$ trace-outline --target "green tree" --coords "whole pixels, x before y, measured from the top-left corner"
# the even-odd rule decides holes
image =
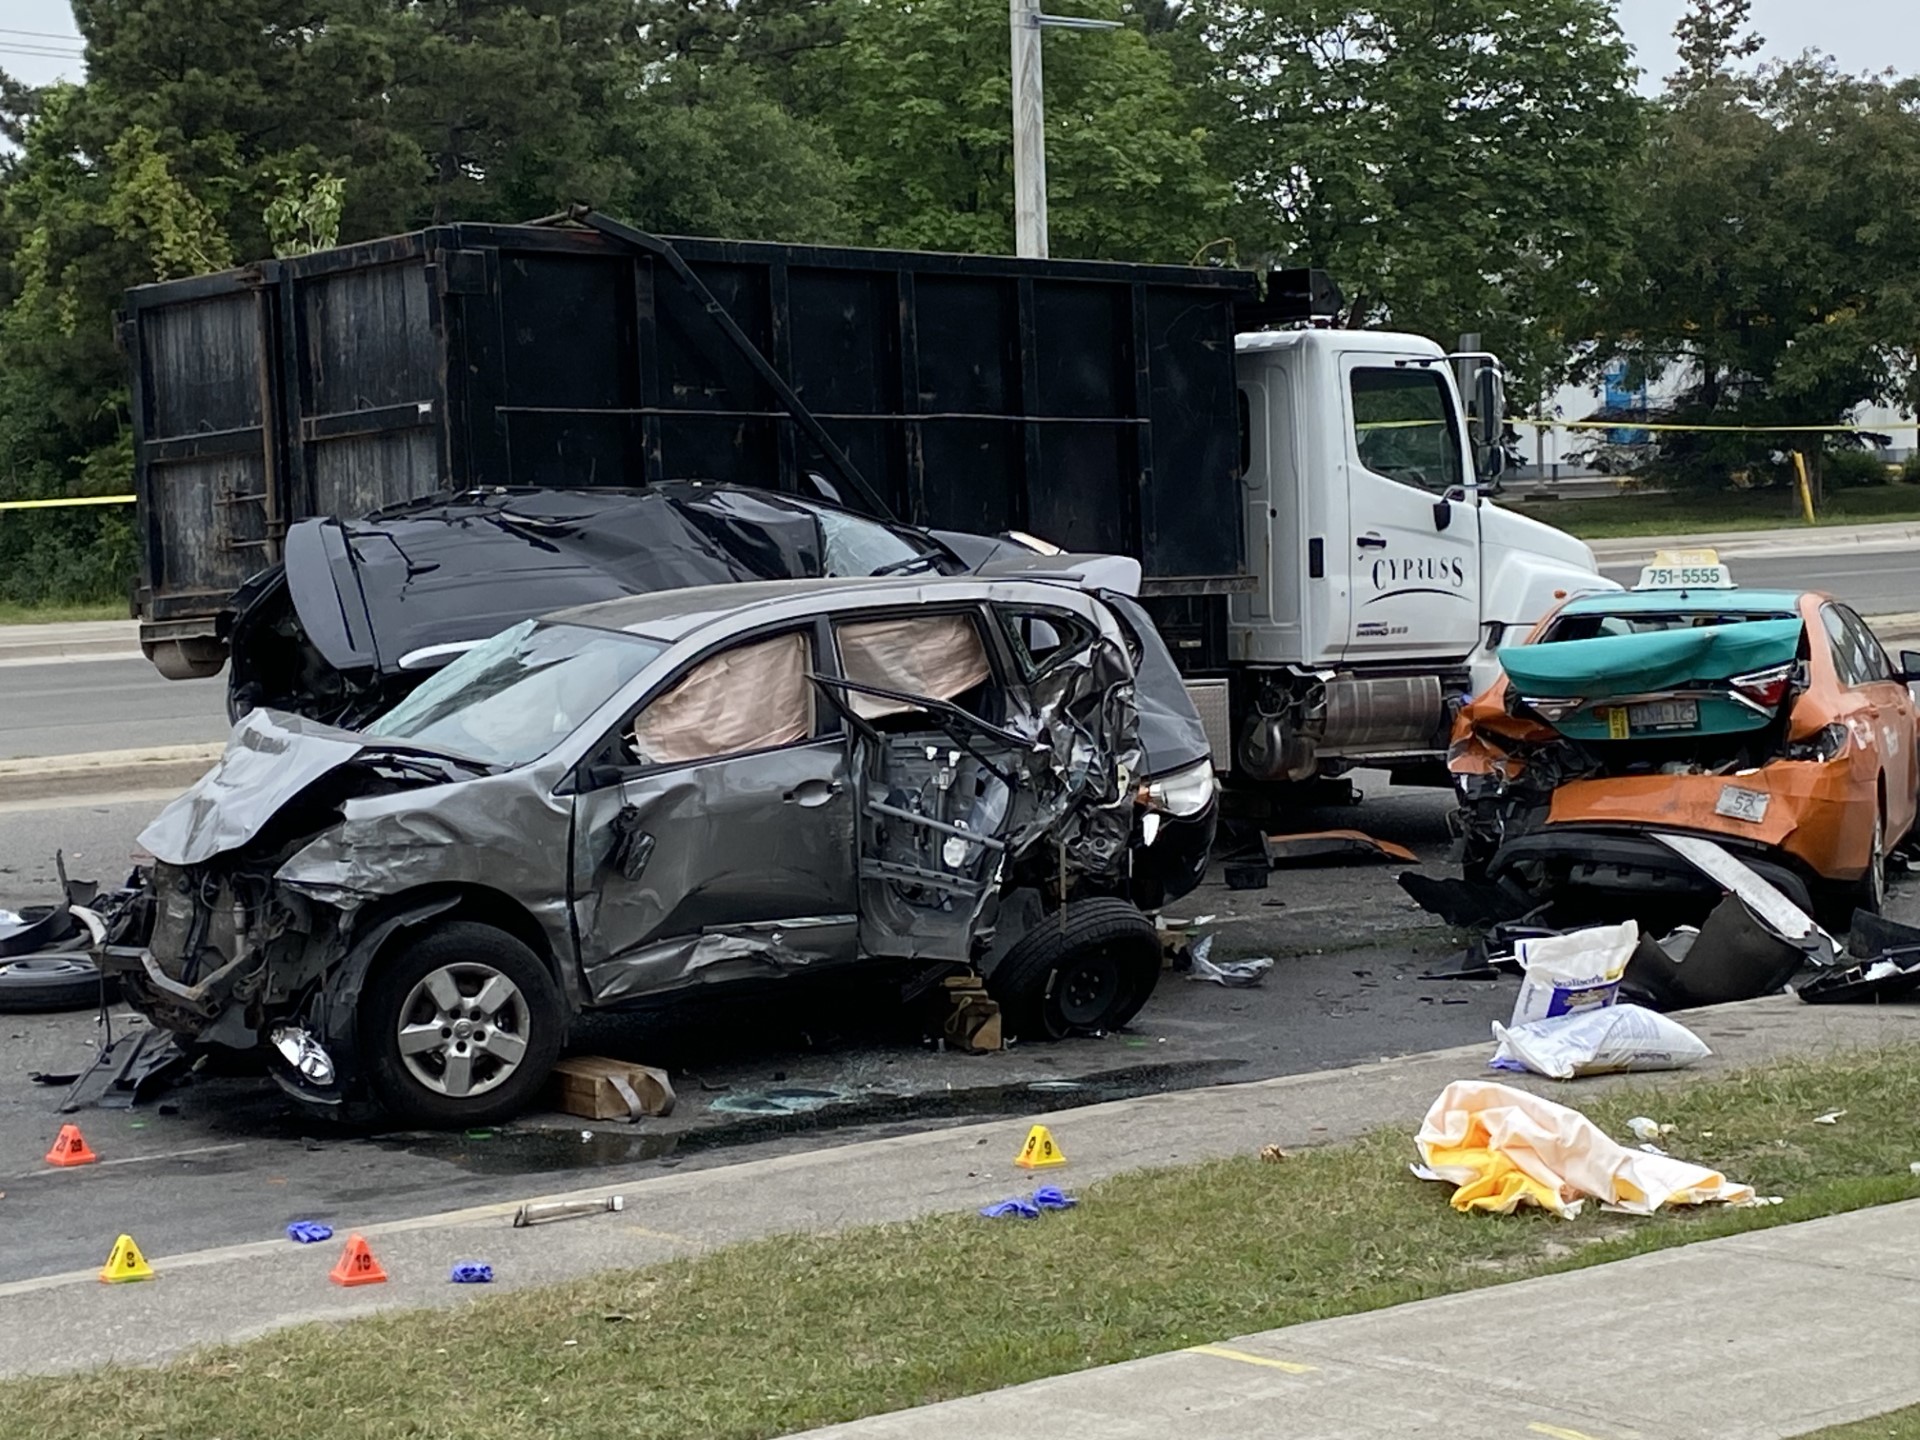
[[[1333,0],[1197,0],[1197,21],[1217,62],[1211,82],[1227,120],[1216,135],[1215,154],[1239,185],[1234,230],[1253,253],[1328,269],[1350,296],[1348,323],[1385,323],[1445,340],[1475,330],[1517,366],[1520,392],[1539,394],[1568,351],[1564,322],[1585,288],[1607,276],[1621,235],[1618,174],[1639,143],[1641,106],[1632,93],[1633,69],[1607,0],[1383,0],[1364,6]]]
[[[1601,292],[1594,316],[1594,367],[1620,357],[1675,397],[1669,418],[1684,424],[1765,426],[1838,424],[1861,403],[1920,404],[1913,338],[1920,330],[1920,80],[1842,75],[1830,60],[1811,56],[1791,64],[1741,69],[1759,43],[1747,32],[1744,0],[1698,0],[1681,27],[1683,63],[1663,96],[1648,149],[1630,177],[1634,204],[1620,280]],[[1665,448],[1677,479],[1724,486],[1729,470],[1766,466],[1794,444],[1820,458],[1822,437],[1713,433],[1675,437]]]
[[[1014,246],[1008,14],[999,0],[857,0],[844,10],[844,44],[818,57],[829,78],[817,88],[832,99],[815,118],[830,129],[853,174],[853,216],[863,239],[879,245],[1009,254]],[[1195,126],[1168,59],[1135,28],[1105,33],[1054,32],[1045,40],[1046,109],[1051,251],[1060,256],[1184,262],[1221,232],[1231,187],[1208,163],[1204,131]],[[1075,8],[1102,18],[1120,18],[1118,7],[1108,1]]]
[[[603,209],[656,232],[814,243],[846,243],[854,234],[850,213],[852,175],[823,126],[792,114],[772,97],[773,86],[753,66],[725,61],[705,66],[685,58],[647,64],[648,83],[632,87],[624,104],[606,117],[604,144],[622,163],[624,179],[597,200]]]

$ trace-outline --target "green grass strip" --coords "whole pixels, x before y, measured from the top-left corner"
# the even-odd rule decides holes
[[[1463,1216],[1448,1208],[1446,1187],[1409,1176],[1414,1125],[1267,1164],[1251,1157],[1119,1177],[1081,1189],[1081,1207],[1034,1222],[990,1222],[967,1213],[829,1235],[773,1238],[670,1264],[486,1298],[468,1308],[397,1313],[292,1330],[203,1352],[161,1370],[0,1382],[4,1433],[19,1440],[147,1437],[363,1440],[445,1436],[632,1437],[764,1437],[1290,1324],[1353,1313],[1920,1195],[1908,1163],[1920,1154],[1920,1047],[1899,1047],[1815,1063],[1784,1063],[1664,1092],[1564,1093],[1616,1137],[1636,1112],[1678,1125],[1670,1150],[1788,1199],[1780,1206],[1631,1218],[1590,1210],[1581,1218]],[[1815,1125],[1812,1117],[1842,1108],[1839,1124]]]

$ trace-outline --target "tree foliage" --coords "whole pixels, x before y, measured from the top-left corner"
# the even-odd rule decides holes
[[[1746,0],[1698,0],[1679,28],[1682,62],[1661,100],[1647,147],[1630,172],[1631,211],[1620,282],[1597,297],[1592,319],[1594,367],[1619,357],[1677,397],[1671,417],[1684,423],[1761,426],[1838,424],[1861,403],[1920,404],[1913,338],[1920,333],[1920,80],[1846,75],[1820,56],[1756,68],[1746,66],[1759,44],[1746,29]],[[1790,443],[1776,435],[1714,434],[1677,438],[1667,448],[1680,477],[1721,484],[1729,470],[1763,464]],[[1808,433],[1797,444],[1817,453],[1823,439]]]
[[[1606,0],[1061,0],[1053,8],[1124,22],[1112,33],[1048,32],[1045,43],[1051,242],[1056,255],[1135,260],[1313,263],[1331,271],[1352,297],[1350,320],[1450,337],[1472,329],[1518,364],[1521,394],[1538,393],[1571,355],[1696,367],[1710,410],[1770,405],[1827,414],[1859,397],[1910,392],[1914,309],[1915,96],[1905,83],[1842,77],[1814,62],[1753,74],[1744,0],[1696,0],[1680,31],[1681,66],[1649,122]],[[0,495],[122,491],[128,486],[129,426],[111,315],[127,286],[450,220],[522,221],[584,199],[656,232],[1003,252],[1013,244],[1007,12],[1002,0],[74,0],[88,65],[85,84],[32,90],[0,77]],[[118,587],[125,533],[100,520],[40,519],[58,562],[19,562],[27,522],[0,521],[0,595]]]
[[[1197,0],[1205,44],[1188,61],[1211,65],[1224,116],[1215,152],[1240,189],[1235,227],[1244,248],[1330,270],[1350,297],[1349,323],[1385,323],[1445,340],[1472,329],[1516,363],[1524,390],[1538,391],[1565,354],[1564,323],[1581,291],[1607,279],[1619,239],[1617,173],[1638,142],[1641,106],[1631,92],[1633,69],[1607,0],[1379,0],[1363,7],[1338,0]]]
[[[1007,6],[999,0],[865,0],[843,7],[843,43],[815,59],[819,117],[851,164],[853,217],[861,240],[885,246],[1006,253],[1013,249],[1013,187]],[[1230,199],[1230,185],[1209,166],[1204,131],[1193,123],[1169,62],[1137,28],[1109,32],[1051,32],[1044,39],[1050,250],[1060,256],[1183,262],[1220,231]],[[1093,0],[1075,12],[1117,20],[1118,8]]]

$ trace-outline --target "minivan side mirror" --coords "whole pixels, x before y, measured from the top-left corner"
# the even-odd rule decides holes
[[[1899,652],[1900,680],[1909,683],[1920,683],[1920,651],[1903,650]]]

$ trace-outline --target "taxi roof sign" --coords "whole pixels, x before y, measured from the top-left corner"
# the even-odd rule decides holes
[[[1728,590],[1736,588],[1729,569],[1720,561],[1716,550],[1709,548],[1676,549],[1657,550],[1650,563],[1643,567],[1639,580],[1632,588],[1636,591],[1687,590],[1697,589]]]

